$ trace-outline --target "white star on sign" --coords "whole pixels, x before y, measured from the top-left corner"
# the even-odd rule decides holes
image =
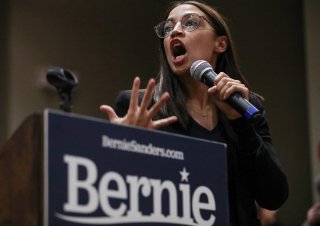
[[[188,177],[190,173],[186,171],[186,170],[185,166],[181,172],[180,170],[181,177],[181,181],[185,181],[188,182]]]

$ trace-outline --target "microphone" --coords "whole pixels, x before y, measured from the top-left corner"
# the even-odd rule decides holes
[[[72,104],[71,94],[71,90],[78,84],[78,80],[76,76],[71,72],[62,68],[58,67],[52,67],[48,69],[47,74],[47,80],[50,84],[56,88],[59,94],[60,100],[60,109],[66,112],[71,112]]]
[[[257,108],[244,98],[240,95],[242,94],[236,92],[236,93],[232,94],[227,100],[227,104],[228,103],[244,117],[248,120],[253,120],[261,116],[261,114]],[[214,85],[214,81],[217,75],[214,71],[211,66],[207,61],[201,60],[196,60],[192,65],[190,69],[191,76],[195,79],[200,81],[207,85],[208,87],[212,87]]]

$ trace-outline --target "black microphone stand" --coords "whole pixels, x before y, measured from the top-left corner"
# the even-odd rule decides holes
[[[74,87],[78,84],[78,80],[76,76],[71,72],[62,68],[58,67],[53,67],[48,69],[47,76],[47,81],[57,89],[60,99],[60,103],[59,105],[60,109],[66,112],[71,112],[72,107],[73,107],[72,103],[71,92]]]

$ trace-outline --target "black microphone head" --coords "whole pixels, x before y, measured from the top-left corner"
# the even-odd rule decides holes
[[[208,69],[212,70],[212,67],[207,61],[203,60],[196,60],[192,65],[190,69],[190,73],[193,78],[197,80],[201,80],[201,78],[204,72],[208,70]]]
[[[61,89],[64,90],[70,90],[75,87],[78,83],[78,80],[76,76],[71,72],[60,67],[52,67],[48,69],[47,74],[47,80],[48,82],[59,90]]]

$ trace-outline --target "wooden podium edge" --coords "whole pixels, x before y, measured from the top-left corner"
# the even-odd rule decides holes
[[[0,226],[38,226],[42,225],[43,207],[43,113],[34,113],[27,117],[4,145],[0,148]]]

